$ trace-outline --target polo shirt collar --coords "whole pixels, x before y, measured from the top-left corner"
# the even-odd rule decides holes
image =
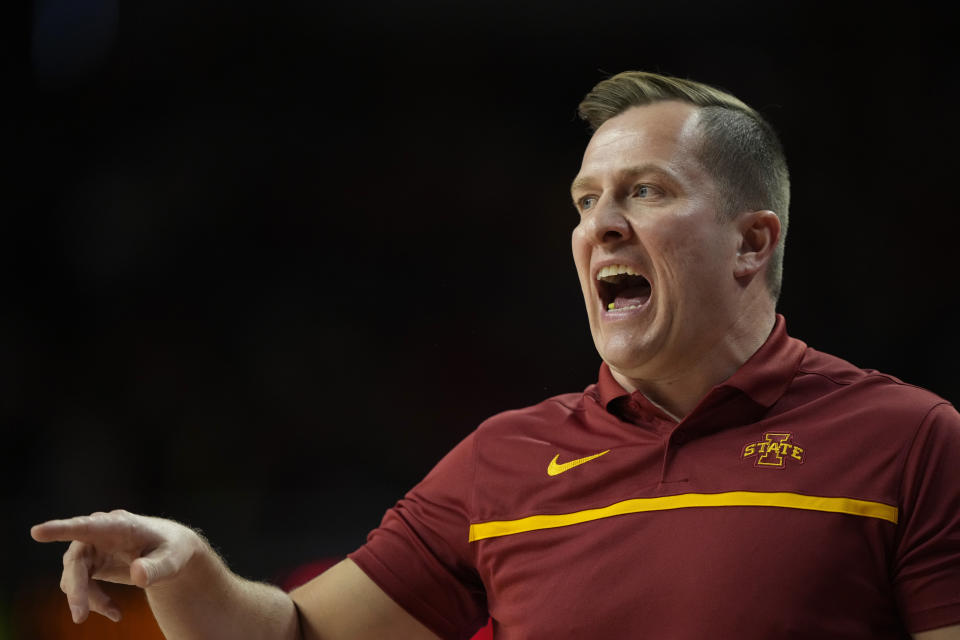
[[[704,412],[737,396],[741,405],[746,401],[756,409],[750,414],[762,414],[782,396],[791,383],[807,345],[786,333],[785,318],[777,313],[774,327],[765,343],[729,378],[713,388],[681,423],[692,422]],[[601,363],[597,388],[601,406],[621,419],[636,423],[638,419],[650,418],[656,422],[674,421],[638,391],[631,394],[622,388],[612,375],[607,364]],[[749,408],[741,406],[741,410]]]

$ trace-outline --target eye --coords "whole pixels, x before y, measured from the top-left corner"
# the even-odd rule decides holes
[[[594,195],[588,195],[581,198],[577,201],[578,208],[582,211],[590,210],[594,205],[595,207],[598,197]]]
[[[656,195],[654,187],[650,185],[644,184],[640,184],[635,187],[634,192],[634,196],[642,198],[648,198]]]

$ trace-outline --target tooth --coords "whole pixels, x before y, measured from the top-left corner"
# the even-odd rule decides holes
[[[615,307],[615,303],[612,302],[608,304],[608,310],[613,310]]]
[[[625,265],[616,264],[614,265],[608,265],[600,269],[597,275],[597,279],[600,280],[625,274],[626,275],[638,276],[640,275],[636,270],[629,266]]]

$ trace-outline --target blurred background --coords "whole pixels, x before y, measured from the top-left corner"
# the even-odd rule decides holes
[[[567,194],[589,132],[575,116],[576,104],[598,80],[624,69],[644,69],[693,78],[726,88],[765,114],[782,136],[793,175],[793,200],[781,310],[793,335],[864,367],[880,369],[957,401],[960,395],[957,276],[956,53],[951,20],[918,6],[894,15],[865,3],[675,2],[386,2],[35,0],[6,46],[10,154],[2,239],[4,296],[0,311],[0,490],[3,494],[0,637],[95,637],[68,624],[39,627],[37,620],[68,613],[57,588],[63,546],[30,542],[29,525],[46,519],[120,507],[181,520],[203,530],[236,571],[251,578],[283,582],[304,565],[353,551],[394,501],[485,417],[590,385],[599,369],[568,245],[577,217]],[[113,637],[146,637],[126,628]]]

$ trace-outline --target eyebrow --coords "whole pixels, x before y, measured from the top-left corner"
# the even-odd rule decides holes
[[[673,174],[660,165],[649,163],[638,165],[621,169],[616,172],[618,180],[629,178],[634,178],[644,174],[655,173],[666,177],[674,181],[678,180]],[[594,183],[596,179],[590,176],[578,176],[573,181],[570,188],[571,195],[581,190],[587,190]]]

